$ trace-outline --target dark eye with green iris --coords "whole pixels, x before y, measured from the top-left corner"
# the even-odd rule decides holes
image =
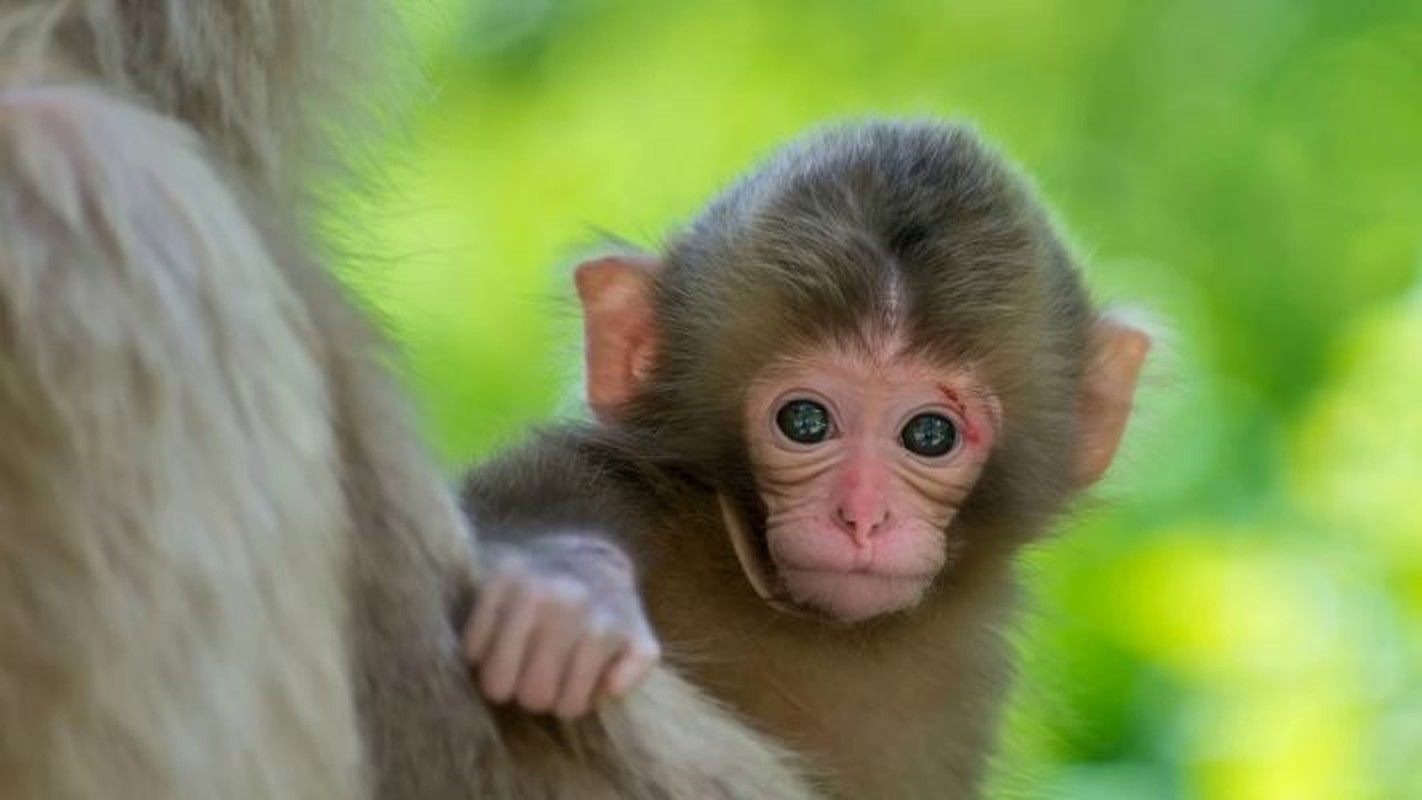
[[[821,442],[830,437],[831,425],[828,410],[821,404],[811,400],[799,399],[788,402],[780,408],[776,415],[776,423],[781,432],[793,442],[804,444],[813,444]]]
[[[944,415],[933,413],[922,413],[911,418],[901,431],[900,439],[905,448],[915,454],[926,457],[940,457],[952,451],[958,439],[958,432],[954,422]]]

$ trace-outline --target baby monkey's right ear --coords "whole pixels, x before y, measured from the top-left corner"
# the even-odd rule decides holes
[[[603,422],[612,421],[639,390],[655,356],[658,336],[654,318],[653,283],[661,262],[646,256],[613,256],[581,263],[575,271],[575,282],[584,317],[587,400],[596,417]]]

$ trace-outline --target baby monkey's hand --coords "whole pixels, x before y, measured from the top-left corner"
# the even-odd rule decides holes
[[[572,719],[588,713],[604,698],[620,698],[638,685],[660,658],[660,646],[652,632],[636,590],[632,564],[613,544],[589,535],[562,535],[537,539],[525,547],[490,548],[489,569],[464,634],[464,651],[478,672],[480,688],[491,703],[515,702],[526,711]]]

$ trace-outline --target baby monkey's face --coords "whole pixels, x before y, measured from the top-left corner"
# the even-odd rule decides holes
[[[1000,413],[997,398],[966,368],[948,368],[902,350],[896,341],[888,340],[865,348],[823,348],[777,362],[754,380],[747,395],[746,424],[750,456],[758,487],[768,511],[765,532],[771,577],[790,601],[842,622],[854,622],[915,606],[949,560],[948,525],[976,483],[996,437]]]

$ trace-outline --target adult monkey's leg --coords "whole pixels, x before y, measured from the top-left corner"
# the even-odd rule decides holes
[[[184,127],[82,86],[11,86],[0,89],[0,797],[358,797],[361,757],[345,643],[343,512],[323,375],[310,347],[312,323],[235,198],[197,152],[197,141]]]

